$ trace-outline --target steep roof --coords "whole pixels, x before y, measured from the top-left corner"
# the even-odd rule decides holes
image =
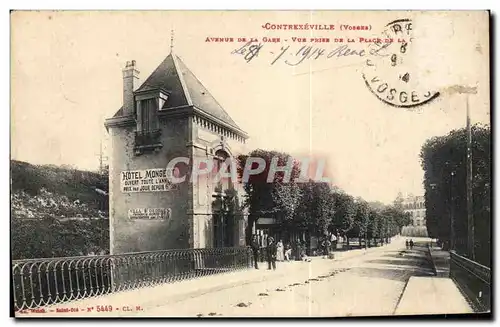
[[[168,99],[161,110],[166,110],[181,106],[193,106],[207,114],[220,120],[236,129],[241,130],[228,114],[210,93],[182,61],[177,55],[171,53],[162,62],[136,91],[138,92],[161,88],[170,92]]]

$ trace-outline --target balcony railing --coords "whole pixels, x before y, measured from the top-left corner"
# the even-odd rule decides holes
[[[491,275],[491,270],[487,267],[457,254],[453,251],[450,251],[450,276],[455,282],[473,307],[476,312],[487,312],[491,310],[491,285],[490,281]]]
[[[152,150],[162,147],[161,138],[161,129],[149,131],[137,131],[135,134],[135,144],[134,148],[137,153],[141,153],[145,151]]]
[[[13,292],[15,310],[34,309],[40,307],[126,290],[141,288],[219,273],[244,269],[252,267],[252,259],[251,250],[247,248],[215,248],[211,249],[193,249],[171,250],[113,255],[16,260],[12,262]]]

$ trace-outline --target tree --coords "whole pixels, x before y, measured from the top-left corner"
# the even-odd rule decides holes
[[[341,191],[337,191],[332,194],[335,208],[333,219],[331,222],[331,230],[338,230],[346,239],[347,246],[349,246],[349,237],[351,229],[353,228],[356,211],[356,206],[353,197]]]
[[[332,193],[329,184],[325,183],[320,183],[310,180],[309,182],[300,184],[300,194],[301,192],[300,204],[295,215],[294,224],[306,229],[307,233],[308,245],[311,236],[314,235],[321,237],[327,235],[329,227],[334,216],[335,210],[334,203],[335,199]]]
[[[299,185],[294,182],[286,183],[276,181],[274,186],[272,190],[272,198],[275,205],[275,212],[277,217],[280,224],[285,225],[289,225],[292,220],[299,205],[301,197],[301,191]]]
[[[369,207],[367,202],[360,198],[356,199],[356,211],[354,223],[358,234],[360,247],[361,245],[361,239],[364,238],[365,240],[365,245],[367,245],[366,237],[368,232],[369,220],[370,219],[369,214]]]
[[[263,159],[266,165],[265,169],[261,173],[254,175],[250,175],[248,181],[243,181],[243,185],[246,195],[244,205],[248,210],[249,214],[248,221],[248,227],[246,233],[246,240],[249,244],[251,237],[251,231],[256,219],[260,216],[271,216],[277,219],[279,223],[285,224],[291,221],[298,204],[300,192],[296,181],[301,172],[296,161],[293,163],[290,181],[284,181],[284,172],[277,172],[270,183],[267,182],[271,162],[273,158],[278,158],[278,166],[285,166],[289,161],[294,159],[288,154],[280,152],[257,149],[246,155],[239,155],[237,169],[239,178],[242,179],[247,161],[250,157]],[[253,163],[251,167],[253,169],[257,168],[257,164]]]
[[[468,234],[466,181],[467,132],[464,128],[451,131],[448,135],[431,138],[424,143],[420,154],[422,167],[424,171],[424,180],[427,228],[430,237],[437,238],[444,242],[451,243],[451,221],[454,221],[455,250],[463,255],[467,255],[467,238]],[[477,261],[485,265],[489,266],[491,262],[490,252],[491,236],[490,232],[491,218],[491,132],[489,127],[477,124],[471,127],[472,141],[473,212],[476,241],[474,245]]]
[[[367,239],[372,240],[374,240],[375,246],[377,246],[377,240],[380,236],[380,227],[379,227],[381,223],[380,219],[380,215],[377,208],[370,207],[369,212],[369,222],[367,230]]]

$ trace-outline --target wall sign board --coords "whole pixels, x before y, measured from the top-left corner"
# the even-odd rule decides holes
[[[135,208],[133,209],[129,209],[128,214],[129,219],[134,220],[166,220],[170,218],[171,214],[171,208]]]
[[[175,187],[168,177],[172,173],[165,168],[159,168],[157,169],[153,169],[129,171],[122,171],[120,176],[121,186],[121,191],[124,193],[147,192],[154,192],[169,191]]]

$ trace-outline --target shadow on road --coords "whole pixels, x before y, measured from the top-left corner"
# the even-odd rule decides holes
[[[392,268],[388,267],[386,268],[366,267],[362,267],[364,268],[353,269],[352,273],[356,274],[359,276],[363,277],[380,278],[402,282],[406,282],[411,276],[433,276],[433,273],[427,269],[415,268],[399,267]]]
[[[429,260],[427,253],[427,248],[423,246],[414,246],[412,250],[392,251],[374,259],[368,260],[361,266],[352,269],[351,272],[359,276],[376,278],[380,278],[405,282],[412,276],[434,276],[434,273],[432,269],[432,264]]]

